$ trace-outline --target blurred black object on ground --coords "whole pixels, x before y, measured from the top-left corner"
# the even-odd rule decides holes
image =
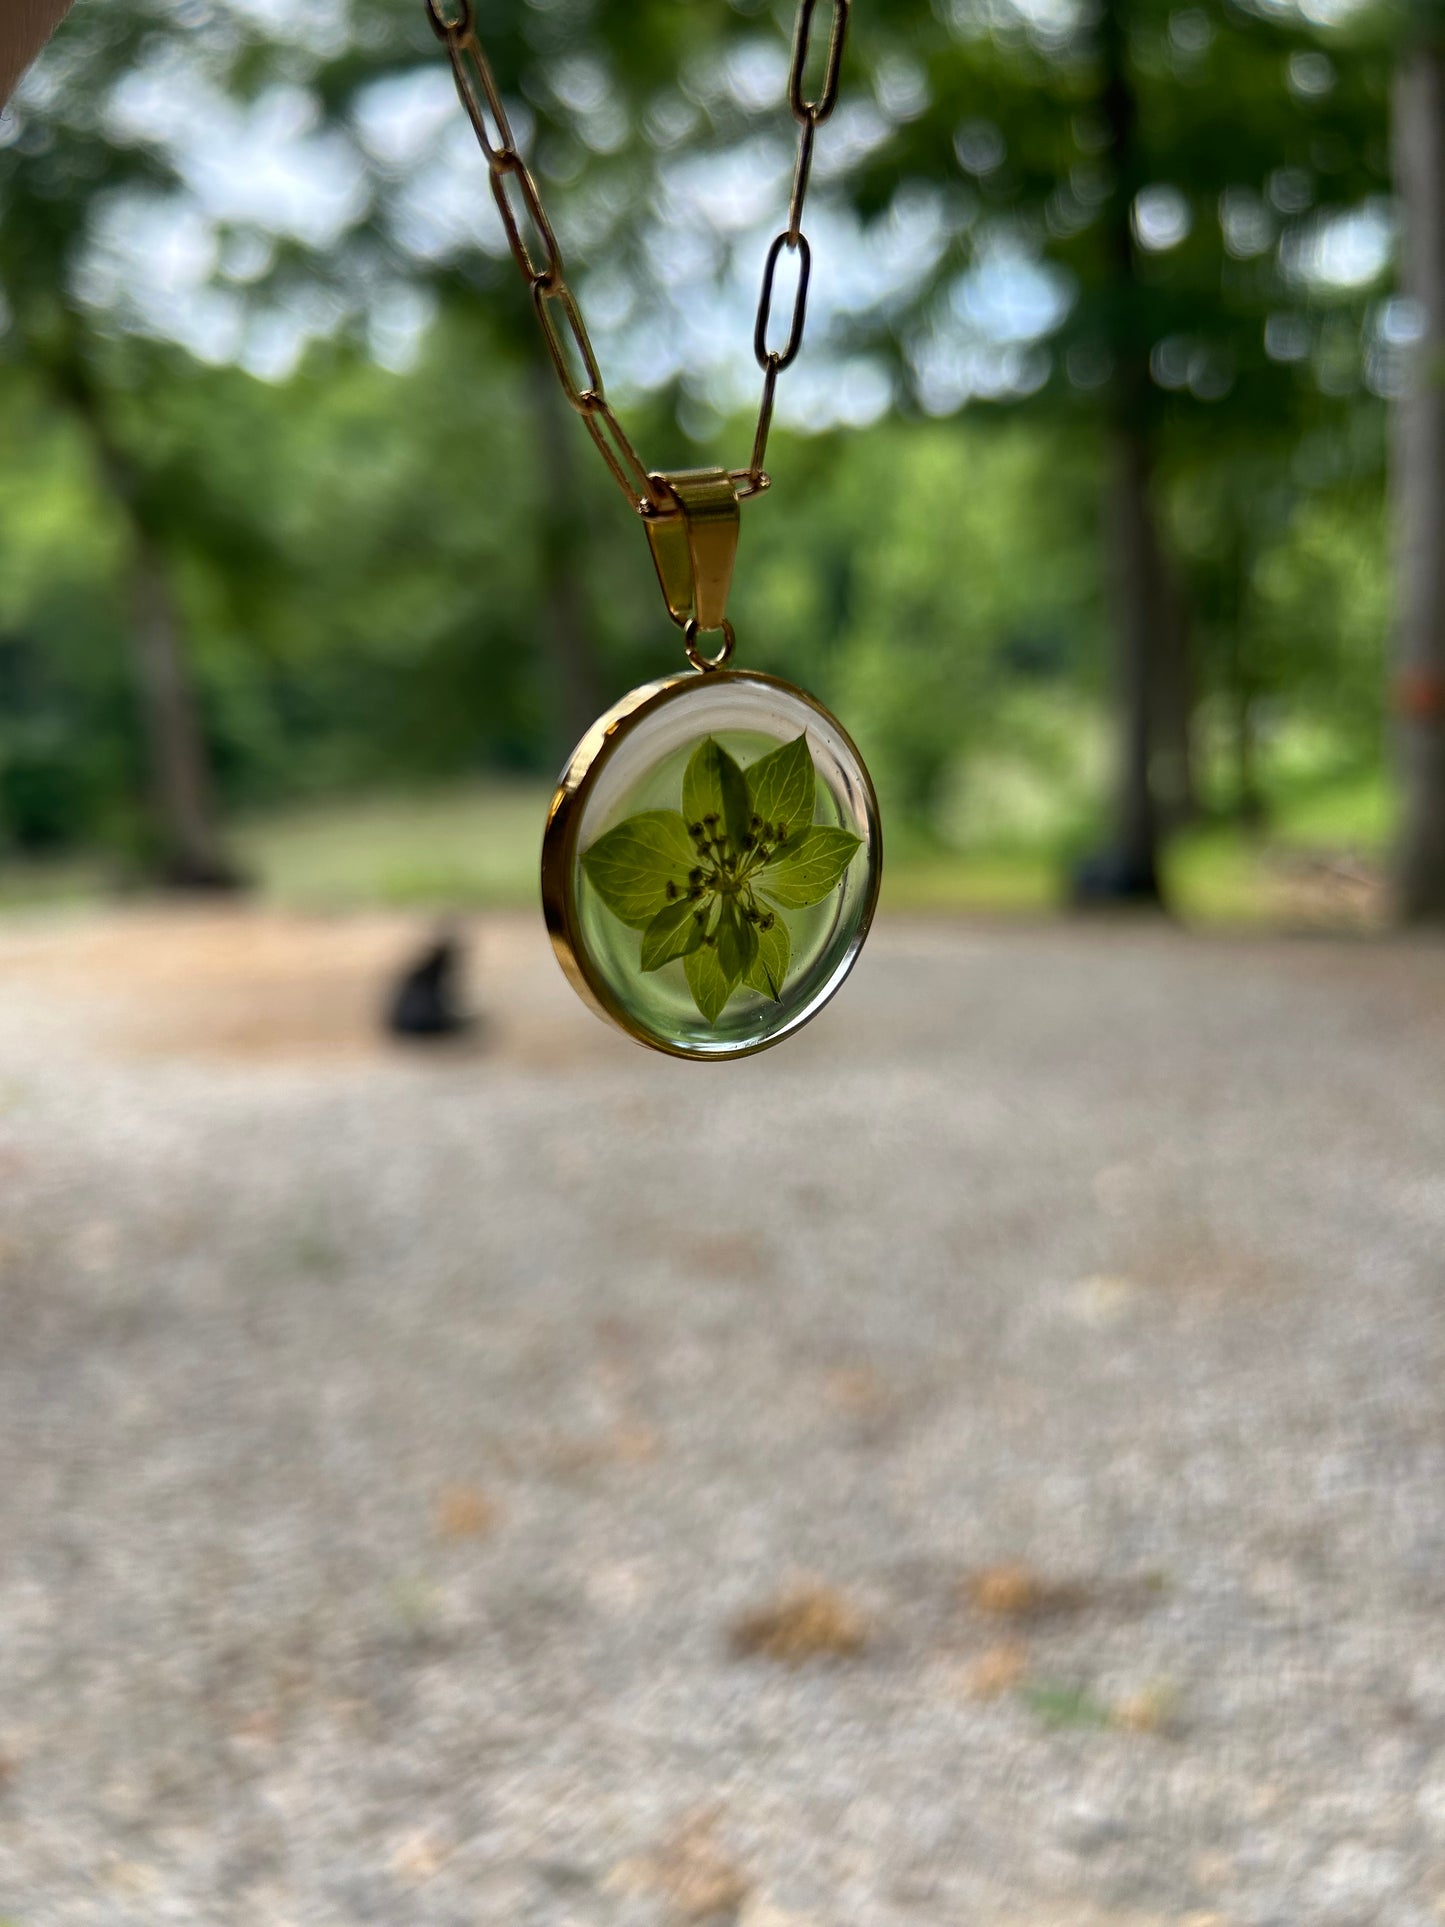
[[[437,932],[422,952],[399,975],[387,1003],[384,1028],[394,1037],[410,1039],[438,1039],[476,1031],[476,1015],[462,1008],[461,987],[465,962],[465,945],[453,930],[444,928]]]

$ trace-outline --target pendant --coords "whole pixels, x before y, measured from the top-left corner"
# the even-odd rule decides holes
[[[680,1057],[720,1058],[744,1055],[776,1043],[808,1021],[841,986],[865,939],[878,897],[881,845],[876,796],[861,758],[840,723],[806,693],[763,673],[719,670],[678,674],[631,692],[587,732],[559,781],[546,824],[541,890],[549,934],[565,973],[592,1007],[643,1043]]]
[[[881,871],[881,835],[876,794],[861,756],[842,725],[813,697],[774,676],[729,668],[734,636],[723,615],[737,533],[737,496],[724,470],[665,478],[677,508],[647,528],[669,611],[682,626],[692,670],[649,683],[624,697],[586,733],[561,774],[548,815],[542,852],[542,896],[548,931],[563,969],[584,1000],[638,1041],[676,1057],[719,1059],[746,1055],[779,1042],[813,1017],[840,987],[863,945],[876,907]],[[710,659],[696,647],[701,629],[721,629],[725,647]]]

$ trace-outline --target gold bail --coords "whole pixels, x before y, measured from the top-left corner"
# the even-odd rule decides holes
[[[702,632],[722,628],[739,535],[740,515],[736,486],[725,468],[709,468],[651,477],[676,505],[647,516],[644,520],[659,581],[671,618],[682,627],[693,621]]]

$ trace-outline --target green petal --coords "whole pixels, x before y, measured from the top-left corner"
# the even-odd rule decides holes
[[[710,1023],[716,1022],[734,989],[735,981],[728,980],[719,963],[717,946],[705,944],[687,955],[683,961],[690,991],[703,1018]]]
[[[758,929],[757,954],[744,979],[750,987],[779,1002],[791,961],[791,943],[788,929],[781,915],[775,915],[770,929]]]
[[[736,898],[725,898],[721,904],[716,933],[716,947],[720,966],[732,989],[740,982],[756,958],[758,947],[758,937],[755,925],[747,920]]]
[[[641,949],[641,966],[644,972],[651,972],[697,948],[703,943],[704,923],[697,904],[685,897],[667,905],[650,921],[643,935]]]
[[[698,863],[683,817],[676,811],[654,810],[634,815],[615,826],[584,852],[581,861],[590,882],[613,913],[631,927],[645,928],[664,906],[675,900],[666,887],[671,883],[675,893],[686,891],[689,870]]]
[[[801,908],[821,902],[839,883],[862,842],[857,836],[838,828],[814,826],[796,844],[790,840],[767,867],[756,875],[756,888],[772,902],[785,908]]]
[[[746,771],[751,814],[776,827],[785,826],[788,834],[801,834],[813,821],[815,789],[815,771],[804,734],[763,757]]]
[[[746,781],[737,763],[713,737],[707,737],[699,744],[688,763],[683,780],[683,809],[686,825],[705,821],[710,816],[714,818],[716,827],[726,834],[735,853],[741,853],[750,815]]]

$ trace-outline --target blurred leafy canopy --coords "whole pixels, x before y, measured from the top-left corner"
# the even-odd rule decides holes
[[[0,818],[26,843],[131,833],[141,782],[115,586],[128,538],[80,423],[98,424],[131,473],[140,510],[170,556],[199,663],[215,759],[233,800],[484,766],[534,766],[556,748],[552,661],[539,650],[540,609],[562,556],[585,586],[584,616],[607,686],[653,671],[667,648],[641,546],[617,534],[619,510],[574,424],[546,413],[527,384],[540,349],[458,108],[416,150],[367,135],[379,104],[421,126],[445,61],[419,7],[378,0],[272,18],[251,7],[112,0],[78,7],[6,121],[0,157],[0,416],[0,543]],[[1386,83],[1392,16],[1363,9],[1326,28],[1287,6],[892,1],[856,9],[842,106],[820,139],[818,187],[836,250],[898,261],[891,286],[815,326],[807,356],[886,367],[900,411],[944,418],[909,435],[885,424],[835,444],[777,438],[775,498],[750,518],[736,604],[758,660],[800,676],[855,713],[893,804],[932,822],[958,762],[982,755],[1006,719],[1020,755],[1058,762],[1057,714],[1100,694],[1101,583],[1094,553],[1095,424],[1122,329],[1148,350],[1171,533],[1190,577],[1204,698],[1313,706],[1352,743],[1369,744],[1379,715],[1381,397],[1391,378],[1383,275],[1328,281],[1313,270],[1340,217],[1370,218],[1387,190]],[[779,96],[738,84],[750,61],[780,62],[791,7],[674,0],[488,0],[479,23],[584,283],[633,289],[618,335],[644,325],[655,302],[707,303],[708,281],[675,278],[655,222],[678,168],[745,153],[782,179],[789,130]],[[116,271],[118,222],[129,207],[180,233],[207,184],[162,104],[194,96],[244,129],[267,103],[289,102],[360,184],[326,233],[211,209],[209,284],[247,342],[297,314],[316,323],[296,373],[267,380],[179,345]],[[628,410],[641,447],[678,466],[717,449],[719,394],[683,371]],[[1117,179],[1100,147],[1100,92],[1111,45],[1138,103],[1131,178]],[[389,305],[407,294],[433,316],[413,367],[378,366]],[[1107,237],[1122,205],[1136,229],[1127,301]],[[564,488],[538,446],[570,433],[577,460]]]

